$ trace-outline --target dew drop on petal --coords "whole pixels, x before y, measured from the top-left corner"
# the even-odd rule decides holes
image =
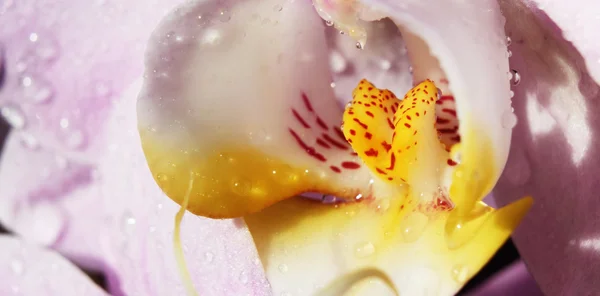
[[[280,272],[285,273],[287,272],[289,268],[288,267],[287,265],[282,263],[282,264],[279,265],[278,268]]]
[[[334,25],[334,22],[331,20],[327,20],[326,19],[325,24],[330,27]]]
[[[332,51],[330,54],[330,60],[329,58],[330,66],[331,69],[334,73],[338,74],[346,70],[347,66],[347,62],[345,58],[337,51]]]
[[[424,231],[430,219],[425,214],[418,212],[414,212],[407,215],[401,223],[400,228],[401,226],[402,236],[405,242],[413,242],[419,239]]]
[[[21,129],[25,127],[26,121],[24,114],[18,106],[10,105],[6,105],[0,108],[0,113],[4,118],[13,128],[17,129]]]
[[[17,258],[14,258],[11,262],[10,264],[11,270],[15,275],[19,276],[23,274],[24,270],[24,265],[21,259]]]
[[[133,233],[135,229],[136,223],[137,222],[135,218],[131,212],[127,211],[126,211],[122,214],[121,221],[122,226],[125,234],[129,235]]]
[[[513,79],[513,75],[512,72],[508,71],[510,72],[507,72],[507,77],[509,81]]]
[[[375,252],[375,246],[370,242],[362,242],[364,243],[360,243],[355,246],[355,256],[358,258],[365,258],[370,256],[374,254]]]
[[[231,18],[230,12],[224,9],[223,9],[218,12],[218,17],[221,22],[227,22],[232,19]]]
[[[515,86],[519,85],[521,81],[521,77],[518,71],[517,71],[513,69],[511,71],[513,75],[513,83],[511,83]]]
[[[31,150],[35,150],[39,149],[39,141],[32,135],[28,133],[22,132],[20,135],[21,145],[25,148]]]
[[[244,284],[247,284],[249,280],[248,274],[244,271],[241,271],[239,278],[240,282]]]
[[[517,124],[517,119],[516,115],[512,112],[506,111],[502,116],[502,125],[504,128],[511,129]]]
[[[460,264],[458,264],[453,267],[451,272],[452,274],[452,278],[458,283],[464,283],[468,278],[469,274],[469,270],[467,266]]]
[[[208,251],[204,253],[204,260],[209,263],[212,262],[213,262],[214,258],[214,254],[212,252]]]
[[[507,36],[506,39],[506,46],[510,46],[512,42],[512,39],[511,38]]]
[[[514,91],[511,90],[509,93],[510,98],[513,98],[514,96]]]
[[[283,10],[283,7],[280,5],[278,4],[274,6],[273,9],[275,12],[278,12]]]
[[[362,42],[356,42],[355,46],[356,46],[357,49],[361,50],[365,47],[364,46]]]

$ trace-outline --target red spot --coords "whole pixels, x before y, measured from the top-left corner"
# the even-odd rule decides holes
[[[335,129],[334,130],[336,134],[342,141],[346,141],[346,139],[342,131],[340,130],[342,129],[337,128]]]
[[[316,142],[319,145],[325,148],[330,149],[331,147],[325,142],[319,138],[318,138]]]
[[[437,101],[454,101],[454,100],[453,96],[441,96],[439,100]]]
[[[393,146],[389,144],[385,141],[380,144],[384,147],[385,150],[386,148],[386,152],[389,152],[392,147]]]
[[[310,102],[310,101],[305,93],[302,93],[302,98],[305,105],[308,111],[312,112],[314,111],[312,106]]]
[[[372,134],[368,132],[366,132],[364,136],[366,137],[364,138],[370,139],[368,140],[372,139]]]
[[[372,114],[370,111],[366,111],[366,113],[365,111],[366,115],[370,116],[370,117],[374,118],[373,112]]]
[[[309,126],[304,119],[299,115],[295,109],[292,109],[292,112],[296,119],[306,128],[310,128],[310,124]]]
[[[395,162],[396,160],[394,152],[391,153],[390,166],[387,168],[385,169],[389,170],[393,170],[395,166]]]
[[[330,169],[335,172],[338,173],[342,172],[341,171],[341,169],[336,166],[330,166]]]
[[[411,120],[411,117],[408,115],[405,117],[409,120]]]
[[[376,99],[377,97],[378,96],[372,95],[371,94],[371,98]]]
[[[408,127],[406,128],[411,128],[411,125],[407,123],[404,124],[404,126]]]
[[[390,128],[393,130],[395,129],[395,127],[391,120],[388,118],[387,117],[387,122]]]
[[[456,166],[457,164],[456,162],[451,159],[448,159],[447,162],[448,165],[452,166]]]
[[[368,90],[369,91],[373,90],[373,87],[369,87]]]
[[[391,108],[392,112],[395,113],[396,113],[397,109],[396,110],[396,106],[392,105]]]
[[[328,130],[328,127],[327,126],[321,118],[317,116],[316,120],[318,125],[323,129],[326,130]]]
[[[365,103],[364,105],[365,107],[369,107],[372,105],[368,103]]]
[[[436,119],[436,123],[439,124],[446,124],[450,122],[450,120],[439,117]]]
[[[447,134],[454,133],[458,130],[458,127],[454,127],[456,128],[448,129],[438,129],[438,132],[443,134]]]
[[[328,135],[324,133],[323,132],[322,136],[328,143],[342,150],[347,150],[348,148],[346,145],[335,140]]]
[[[383,111],[386,113],[388,113],[388,111],[387,107],[383,107]]]
[[[457,114],[455,110],[446,108],[443,108],[442,111],[443,112],[450,114],[456,117]]]
[[[351,155],[354,156],[358,156],[358,153],[354,152],[351,152]]]
[[[427,90],[423,90],[424,93],[427,94],[428,94]]]
[[[360,165],[358,163],[349,161],[342,162],[342,167],[348,169],[356,169],[360,168]]]
[[[289,131],[296,140],[299,145],[312,157],[316,158],[316,159],[321,161],[324,162],[327,160],[323,155],[317,152],[315,148],[309,146],[305,143],[304,142],[295,131],[290,128],[289,127]]]
[[[377,157],[378,155],[378,151],[372,148],[370,150],[366,151],[365,150],[365,155],[369,157]]]
[[[356,131],[352,129],[348,132],[350,132],[350,134],[354,136],[355,134],[356,136]]]
[[[359,125],[365,129],[368,129],[368,125],[367,125],[363,123],[358,119],[357,118],[353,118],[353,121],[357,122]]]
[[[451,140],[452,140],[456,142],[460,142],[461,140],[461,139],[460,135],[458,135],[456,136],[451,138]]]
[[[387,175],[386,172],[378,168],[376,168],[376,170],[379,174],[386,175]]]
[[[418,118],[420,116],[419,112],[416,112],[415,114]]]

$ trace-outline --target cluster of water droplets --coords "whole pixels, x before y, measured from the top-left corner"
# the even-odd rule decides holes
[[[514,96],[514,91],[510,89],[511,106],[511,110],[505,111],[502,115],[502,126],[506,128],[511,129],[515,127],[517,123],[517,118],[514,113],[514,109],[512,106],[512,99]],[[507,74],[507,78],[511,83],[511,87],[514,87],[520,84],[521,80],[521,76],[517,70],[511,69]],[[506,36],[506,46],[509,47],[512,43],[511,37]],[[512,57],[512,52],[509,48],[507,51],[507,57],[510,58]]]

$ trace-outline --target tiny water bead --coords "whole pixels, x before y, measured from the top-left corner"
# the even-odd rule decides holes
[[[0,108],[0,113],[4,118],[7,122],[9,124],[14,128],[17,129],[21,129],[25,127],[26,123],[26,121],[25,116],[21,110],[18,106],[10,105],[6,105]]]
[[[286,266],[288,265],[283,263],[279,265],[278,268],[280,272],[284,273],[288,272],[289,268],[290,267]]]
[[[429,222],[429,218],[424,214],[420,212],[412,212],[406,216],[400,225],[401,233],[402,231],[402,236],[405,242],[413,242],[418,240],[421,236],[425,230]]]
[[[513,86],[515,86],[519,85],[521,81],[521,77],[518,71],[511,68],[512,78],[513,83],[512,81]]]
[[[506,46],[510,46],[512,42],[512,40],[508,35],[506,38]]]
[[[334,25],[334,22],[332,20],[328,20],[324,22],[326,23],[325,24],[330,27]]]
[[[511,111],[507,111],[502,114],[502,125],[504,128],[511,129],[517,124],[517,118],[515,114]]]
[[[375,253],[375,246],[370,242],[362,242],[364,243],[360,243],[355,246],[355,256],[358,258],[365,258],[369,257]]]
[[[469,275],[469,269],[466,265],[458,264],[453,267],[451,271],[452,275],[452,277],[456,282],[461,284],[465,282],[468,279]]]
[[[39,103],[37,104],[48,102],[54,95],[54,90],[51,84],[47,81],[39,77],[29,74],[27,74],[21,77],[20,85],[22,89],[23,94],[23,98],[28,102],[33,103]]]
[[[356,48],[360,50],[364,49],[364,44],[361,42],[356,42],[355,47],[356,45]]]

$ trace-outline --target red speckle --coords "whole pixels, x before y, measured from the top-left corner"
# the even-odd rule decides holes
[[[331,147],[325,142],[319,138],[318,138],[316,142],[319,145],[325,148],[330,149]]]
[[[296,119],[306,128],[310,128],[310,124],[309,126],[304,119],[299,115],[295,109],[292,109],[292,112]]]
[[[443,134],[447,134],[454,133],[458,130],[458,127],[453,127],[455,128],[447,129],[438,129],[438,132]]]
[[[424,93],[427,94],[428,94],[427,90],[423,90]]]
[[[436,119],[436,123],[439,124],[446,124],[450,122],[450,120],[439,117]]]
[[[334,129],[334,130],[336,134],[342,141],[346,141],[346,139],[342,131],[340,130],[342,129],[337,128],[339,129]]]
[[[328,135],[324,133],[323,132],[322,136],[328,143],[342,150],[346,150],[349,148],[343,143],[341,143],[335,140]]]
[[[451,159],[448,159],[447,162],[448,165],[451,166],[456,166],[457,164],[456,162]]]
[[[349,153],[353,156],[358,156],[358,153],[354,152]]]
[[[407,123],[405,123],[404,126],[408,128],[411,128],[411,125]]]
[[[338,173],[342,172],[341,171],[341,169],[336,166],[330,166],[330,169],[335,172]]]
[[[388,177],[389,182],[390,181],[393,181],[393,177]]]
[[[420,116],[419,112],[416,112],[415,114],[418,118]]]
[[[372,114],[370,111],[366,111],[366,113],[365,111],[366,115],[370,116],[370,117],[374,118],[373,112]]]
[[[353,121],[357,122],[359,125],[365,129],[368,129],[368,125],[367,125],[363,123],[357,118],[353,118]]]
[[[365,151],[365,155],[369,157],[377,157],[378,155],[378,151],[372,148],[369,150]]]
[[[395,162],[396,160],[394,152],[391,153],[390,166],[387,168],[385,169],[389,170],[393,170],[395,166]]]
[[[308,111],[312,112],[314,111],[312,106],[310,102],[310,101],[305,93],[302,93],[302,98],[305,105]]]
[[[386,175],[387,175],[386,172],[378,168],[376,168],[376,170],[379,174]]]
[[[456,117],[457,114],[455,110],[446,108],[443,108],[442,111],[443,112],[450,114],[451,114],[451,115]]]
[[[358,163],[349,161],[342,162],[342,167],[348,169],[356,169],[360,168],[360,165]]]
[[[352,129],[348,132],[350,132],[350,134],[354,136],[355,134],[356,136],[356,131]]]
[[[387,122],[389,127],[393,130],[395,129],[395,127],[391,120],[388,118],[387,117]]]
[[[392,146],[393,145],[389,144],[385,141],[380,144],[385,148],[388,153],[391,150]]]
[[[317,116],[316,121],[319,126],[323,129],[327,131],[328,129],[327,125],[325,123],[321,118]]]
[[[366,132],[364,136],[366,136],[364,137],[368,139],[368,140],[372,139],[372,134],[368,132]]]
[[[411,120],[411,117],[408,115],[405,117],[409,120]]]
[[[327,159],[321,154],[317,152],[315,148],[309,146],[305,143],[304,142],[295,131],[290,128],[289,127],[289,131],[296,140],[297,142],[310,156],[315,158],[320,161],[325,162]]]

